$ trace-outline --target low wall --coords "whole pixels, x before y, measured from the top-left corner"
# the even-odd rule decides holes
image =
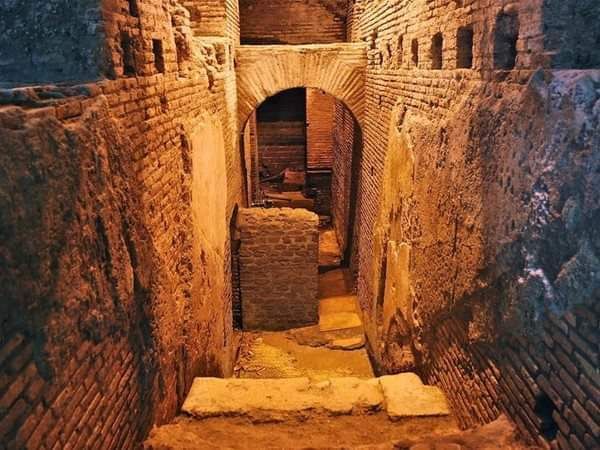
[[[318,322],[318,216],[306,210],[300,209],[253,209],[241,209],[238,220],[238,228],[241,236],[240,259],[240,279],[244,329],[281,330],[314,324]]]

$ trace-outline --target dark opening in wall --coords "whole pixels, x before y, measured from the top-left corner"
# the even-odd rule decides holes
[[[129,10],[130,15],[135,17],[139,17],[139,10],[137,2],[137,0],[128,0]]]
[[[494,40],[494,69],[509,70],[514,68],[516,64],[517,52],[517,44],[519,32],[519,19],[517,13],[506,13],[502,12],[497,16]]]
[[[430,52],[431,56],[432,69],[437,70],[442,69],[443,61],[443,37],[441,33],[437,33],[432,39]]]
[[[123,32],[121,35],[121,44],[123,63],[123,75],[128,77],[136,75],[135,60],[133,41],[128,34]]]
[[[154,57],[154,62],[156,70],[160,73],[165,73],[165,65],[162,40],[156,39],[152,39],[152,49]]]
[[[169,108],[168,100],[166,95],[164,94],[163,93],[160,97],[161,111],[164,113],[168,112]]]
[[[547,441],[551,441],[555,439],[558,431],[558,427],[553,417],[553,412],[556,411],[556,407],[547,394],[542,393],[536,397],[536,402],[534,408],[534,412],[540,419],[540,432]]]
[[[459,27],[457,34],[457,68],[472,68],[473,64],[473,50],[474,34],[472,26],[467,26],[465,27]]]
[[[398,39],[397,48],[397,62],[398,66],[402,66],[403,62],[404,47],[403,42],[403,35],[400,35]]]
[[[419,59],[419,44],[417,39],[413,39],[411,43],[411,48],[412,62],[415,67],[418,67]]]

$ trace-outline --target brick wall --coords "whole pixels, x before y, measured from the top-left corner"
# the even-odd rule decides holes
[[[304,89],[289,89],[269,98],[257,109],[257,135],[259,150],[259,161],[261,170],[266,169],[271,176],[279,174],[287,168],[298,170],[304,170],[306,166],[306,95]]]
[[[225,225],[236,204],[243,203],[241,161],[237,145],[236,100],[231,48],[235,40],[222,37],[193,41],[187,13],[176,4],[156,0],[139,2],[134,15],[125,0],[103,9],[109,79],[84,85],[42,86],[1,91],[0,140],[8,145],[0,161],[3,172],[12,174],[43,173],[26,186],[15,178],[2,176],[2,190],[11,194],[1,200],[8,227],[2,241],[12,245],[2,247],[1,295],[6,301],[0,311],[4,328],[0,345],[0,440],[10,448],[68,448],[136,448],[152,425],[172,420],[195,375],[230,375],[233,366],[230,247],[227,231],[215,242],[212,227],[195,227],[192,211],[200,202],[225,205],[219,212]],[[198,152],[221,158],[218,199],[194,189],[198,167]],[[207,149],[194,138],[208,128],[214,131]],[[234,14],[226,15],[226,27],[236,30],[229,22]]]
[[[337,239],[343,254],[347,252],[349,246],[353,247],[348,253],[357,256],[356,248],[358,244],[357,232],[353,233],[355,239],[351,239],[350,229],[356,222],[356,216],[357,208],[352,203],[358,199],[357,184],[358,169],[360,168],[360,149],[356,150],[362,143],[358,134],[359,130],[351,113],[340,101],[336,101],[335,109],[332,185],[331,187],[332,193],[332,213],[333,225],[336,232]],[[350,256],[348,263],[357,270],[356,261]],[[353,190],[353,181],[355,185]]]
[[[262,209],[254,208],[240,210],[238,221],[241,241],[240,254],[240,266],[244,329],[281,330],[316,324],[318,320],[318,303],[317,299],[318,277],[318,215],[301,209]]]
[[[450,398],[462,427],[472,427],[494,420],[501,411],[506,411],[517,424],[519,429],[530,441],[544,445],[554,440],[554,448],[567,449],[597,448],[600,444],[598,437],[599,432],[597,399],[600,387],[597,382],[598,350],[599,339],[596,331],[598,312],[597,306],[576,308],[562,317],[550,315],[544,319],[544,330],[541,337],[525,338],[508,337],[501,345],[479,342],[468,335],[468,324],[456,318],[443,321],[431,337],[432,353],[430,362],[424,366],[424,373],[428,382],[440,385]]]
[[[243,44],[299,44],[345,42],[345,9],[346,1],[318,0],[240,0],[241,29],[241,40]]]
[[[307,89],[307,122],[308,126],[307,131],[307,167],[309,170],[314,169],[332,169],[333,160],[333,141],[335,110],[335,98],[321,91],[314,89]]]
[[[566,35],[544,17],[544,10],[554,3],[537,1],[515,3],[488,1],[395,2],[360,0],[350,5],[349,32],[352,41],[369,42],[360,197],[360,256],[359,297],[373,357],[382,370],[396,371],[405,352],[416,354],[416,364],[428,380],[443,386],[463,427],[489,422],[503,411],[516,422],[523,436],[553,448],[596,448],[598,428],[596,403],[587,401],[597,395],[598,382],[588,382],[597,360],[596,334],[583,336],[576,330],[595,328],[598,322],[597,300],[600,291],[597,280],[574,267],[591,268],[598,259],[598,245],[588,248],[585,240],[597,241],[592,224],[597,212],[596,205],[579,217],[573,228],[565,214],[575,204],[597,205],[598,189],[589,183],[592,148],[600,144],[591,132],[579,135],[570,111],[583,111],[589,121],[595,113],[580,104],[574,93],[583,89],[597,103],[589,83],[598,72],[534,72],[538,67],[550,67],[555,56],[573,49],[568,44],[555,54],[547,44],[549,37]],[[408,316],[396,311],[391,319],[393,331],[385,337],[377,330],[382,326],[387,244],[391,239],[410,246],[408,276],[410,287]],[[562,179],[543,171],[558,160]],[[464,49],[472,29],[472,61]],[[584,43],[595,36],[592,29],[581,38]],[[564,67],[580,68],[567,57]],[[441,69],[434,59],[441,47]],[[572,160],[573,152],[588,162]],[[581,279],[578,289],[569,280]],[[549,220],[533,223],[546,214]],[[567,229],[578,230],[576,239]],[[570,387],[559,378],[562,372]],[[532,198],[545,198],[540,205]]]
[[[260,168],[266,168],[271,175],[278,174],[287,168],[298,170],[305,170],[306,164],[306,125],[304,121],[298,121],[290,122],[286,121],[268,122],[259,122],[257,124],[259,156]]]
[[[332,172],[329,170],[322,170],[320,171],[309,171],[307,174],[306,184],[314,196],[314,212],[321,216],[331,216],[332,213],[331,208],[331,188]]]

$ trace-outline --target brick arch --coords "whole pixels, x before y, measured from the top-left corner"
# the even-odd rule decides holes
[[[287,45],[267,46],[242,46],[238,48],[236,56],[237,89],[238,93],[238,120],[239,130],[243,127],[254,110],[268,98],[288,89],[302,87],[319,89],[335,97],[345,103],[361,127],[364,113],[365,81],[365,72],[367,60],[365,44],[343,44],[291,46]]]

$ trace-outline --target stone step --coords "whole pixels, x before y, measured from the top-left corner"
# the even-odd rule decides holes
[[[282,421],[287,419],[319,414],[332,416],[361,414],[385,409],[391,420],[409,417],[442,416],[450,414],[444,394],[436,387],[424,385],[416,374],[407,373],[397,375],[370,379],[348,378],[335,378],[319,382],[304,378],[260,379],[234,379],[200,378],[195,379],[190,392],[183,406],[182,411],[197,419],[216,417],[245,417],[255,421]]]

